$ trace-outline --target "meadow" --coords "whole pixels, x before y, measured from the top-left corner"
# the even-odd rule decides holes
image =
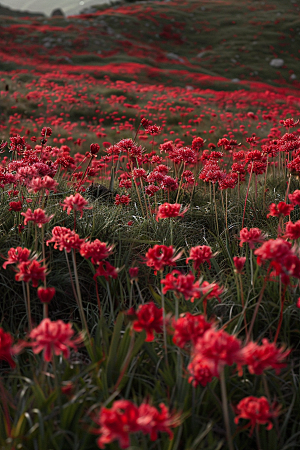
[[[143,2],[95,7],[92,13],[62,18],[7,16],[0,8],[0,196],[1,316],[0,339],[0,449],[91,450],[101,449],[162,450],[284,450],[300,448],[299,386],[300,264],[300,101],[298,73],[300,31],[299,2],[289,2],[173,0],[166,2]]]

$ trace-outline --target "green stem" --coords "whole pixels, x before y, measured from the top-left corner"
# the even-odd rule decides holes
[[[72,249],[72,255],[73,265],[75,280],[77,295],[79,311],[80,313],[82,325],[84,328],[86,332],[89,339],[90,340],[91,340],[89,332],[87,323],[84,312],[82,301],[81,293],[78,276],[75,251],[76,250]]]
[[[234,450],[231,433],[230,426],[228,408],[227,394],[226,387],[226,383],[225,378],[224,369],[223,369],[220,374],[221,394],[222,398],[222,402],[223,416],[225,425],[227,442],[229,449],[230,450]]]

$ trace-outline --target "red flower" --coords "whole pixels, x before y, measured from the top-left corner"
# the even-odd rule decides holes
[[[300,238],[300,220],[296,221],[298,222],[293,223],[290,221],[286,223],[286,227],[285,231],[284,238],[288,239],[295,240]]]
[[[180,210],[182,205],[177,203],[173,204],[167,203],[163,203],[165,204],[160,205],[158,209],[158,212],[156,216],[156,220],[161,219],[176,217],[181,216],[179,217],[183,217],[183,216],[188,209],[187,207],[184,211],[183,210],[180,214]]]
[[[38,296],[41,302],[44,303],[50,303],[55,294],[56,291],[54,287],[50,287],[46,288],[42,287],[39,287],[37,291]]]
[[[131,279],[132,280],[136,280],[138,279],[138,275],[139,269],[138,267],[133,267],[129,268],[129,275]]]
[[[35,193],[44,189],[45,189],[46,194],[48,195],[50,190],[56,191],[57,186],[58,188],[58,183],[52,178],[47,175],[43,177],[36,177],[31,180],[28,186],[28,191],[31,192],[35,192]]]
[[[263,339],[261,345],[251,342],[244,347],[245,364],[248,366],[248,369],[251,374],[261,375],[265,370],[271,369],[275,369],[276,373],[279,374],[281,368],[285,367],[286,363],[284,362],[291,352],[291,350],[287,350],[284,346],[278,348],[275,343],[270,343],[267,339]]]
[[[158,440],[158,432],[164,432],[168,433],[170,439],[173,439],[173,434],[170,429],[170,427],[175,427],[180,424],[180,419],[178,414],[171,415],[167,407],[162,403],[159,406],[161,411],[147,403],[143,403],[139,406],[138,411],[139,416],[137,422],[143,434],[149,434],[152,441]]]
[[[11,248],[8,252],[8,257],[7,261],[3,264],[3,268],[6,269],[7,265],[12,264],[14,264],[28,261],[30,256],[31,251],[26,248],[18,247],[16,248]]]
[[[70,252],[72,248],[76,250],[76,249],[80,249],[84,239],[80,239],[79,235],[73,231],[65,227],[56,226],[52,230],[52,238],[46,242],[47,246],[50,243],[54,242],[54,249],[58,248],[61,252],[64,248],[68,252]]]
[[[195,345],[200,337],[202,337],[206,330],[210,329],[212,326],[212,324],[206,321],[204,316],[200,314],[194,315],[187,313],[179,318],[173,324],[174,328],[173,343],[179,347],[183,348],[189,343]]]
[[[13,201],[9,203],[10,209],[9,207],[9,211],[12,211],[17,212],[21,210],[22,208],[22,202],[20,201]]]
[[[199,246],[193,247],[190,249],[190,256],[186,259],[186,263],[187,263],[191,260],[193,261],[193,265],[195,270],[199,269],[201,265],[205,262],[209,263],[209,268],[211,268],[211,265],[210,260],[213,256],[212,252],[211,247],[204,245],[203,246]]]
[[[119,196],[121,195],[117,194],[115,200],[115,205],[117,205],[117,206],[121,204],[128,205],[131,201],[131,199],[129,195],[125,195]]]
[[[163,310],[156,307],[156,305],[152,302],[140,305],[136,313],[137,319],[133,323],[133,329],[139,332],[145,329],[146,333],[146,342],[150,342],[154,340],[154,331],[157,333],[161,333],[163,324]]]
[[[216,283],[210,283],[204,280],[199,288],[199,294],[197,294],[197,298],[199,298],[202,296],[206,296],[205,300],[216,298],[217,298],[220,303],[220,296],[223,292],[224,291],[223,287],[221,287]]]
[[[265,240],[265,236],[259,228],[252,228],[248,230],[247,228],[243,228],[240,232],[240,246],[242,247],[244,242],[249,244],[249,248],[251,249],[255,248],[254,244],[257,243],[261,243]]]
[[[181,293],[184,296],[185,300],[191,299],[197,295],[199,291],[199,285],[196,283],[194,283],[195,279],[194,274],[190,273],[186,275],[181,274],[178,270],[174,270],[169,274],[167,274],[165,279],[161,280],[161,284],[165,285],[162,291],[165,295],[169,290],[174,291],[175,296],[180,297]]]
[[[179,252],[175,257],[174,252],[174,248],[171,246],[168,247],[164,245],[155,245],[154,247],[149,249],[145,256],[145,262],[148,267],[153,267],[155,271],[161,270],[167,266],[175,266],[177,261],[181,256],[183,252]]]
[[[285,202],[279,202],[277,206],[275,203],[273,203],[269,206],[270,212],[267,216],[268,219],[271,216],[278,217],[282,216],[286,216],[290,215],[291,211],[295,210],[294,209],[294,206],[290,204],[286,204]]]
[[[254,429],[256,425],[267,424],[267,430],[272,429],[273,425],[270,420],[271,419],[279,414],[279,408],[274,409],[274,405],[270,405],[265,397],[259,397],[250,396],[241,400],[236,407],[236,411],[238,415],[234,419],[235,423],[237,424],[241,418],[250,420],[249,426],[251,426],[250,435],[252,434]]]
[[[15,276],[15,281],[23,281],[26,283],[31,281],[33,287],[38,287],[38,282],[40,279],[43,283],[45,281],[46,273],[46,267],[42,266],[40,262],[35,259],[19,263],[17,267],[17,272]]]
[[[289,199],[293,205],[300,205],[300,190],[295,190],[294,192],[288,195]]]
[[[37,209],[32,212],[30,208],[28,208],[26,212],[27,213],[21,213],[21,215],[25,217],[24,223],[26,226],[29,221],[33,221],[40,228],[44,225],[42,224],[48,223],[54,216],[54,214],[50,215],[51,216],[46,216],[45,211],[40,208]]]
[[[90,152],[92,155],[96,155],[99,151],[100,149],[100,145],[96,143],[92,144],[90,146]]]
[[[43,351],[44,353],[44,360],[48,362],[52,360],[53,355],[59,355],[63,354],[64,358],[68,358],[70,354],[70,347],[77,351],[77,344],[82,341],[82,337],[77,337],[76,339],[72,339],[74,334],[71,323],[65,323],[60,320],[52,322],[50,319],[46,318],[34,329],[30,332],[29,336],[32,341],[31,344],[34,353],[37,354]]]
[[[52,129],[49,127],[43,127],[41,131],[41,135],[42,137],[51,136],[52,132]]]
[[[107,246],[109,245],[97,239],[91,242],[83,242],[80,247],[80,254],[85,258],[91,258],[91,262],[96,265],[97,264],[98,264],[105,259],[111,254],[113,249],[113,245]]]
[[[12,358],[12,355],[17,353],[16,347],[13,347],[12,342],[13,344],[13,340],[10,334],[5,332],[1,327],[0,329],[0,360],[3,360],[7,362],[12,368],[16,367],[16,364]]]
[[[113,406],[109,409],[102,407],[100,411],[98,422],[100,426],[100,436],[97,441],[99,448],[103,449],[105,445],[117,439],[122,450],[130,447],[129,434],[137,432],[139,429],[137,422],[139,416],[138,407],[128,400],[119,400],[114,402]]]
[[[62,202],[63,210],[67,209],[67,214],[69,215],[71,211],[72,210],[81,212],[81,216],[79,217],[82,217],[84,208],[85,209],[91,209],[91,207],[87,207],[88,202],[78,193],[76,193],[75,196],[73,195],[70,196],[65,198],[63,204]]]
[[[246,261],[246,257],[239,257],[235,256],[234,258],[233,256],[233,260],[235,268],[235,272],[238,273],[242,273],[242,271],[244,267]]]
[[[213,362],[207,358],[203,358],[203,356],[201,353],[197,354],[197,353],[193,355],[187,368],[191,376],[189,377],[188,382],[193,384],[194,387],[196,387],[200,384],[205,387],[208,383],[212,381],[213,377],[218,377],[218,373]]]
[[[96,280],[98,276],[104,276],[106,280],[109,280],[109,277],[116,279],[118,276],[119,269],[116,268],[106,261],[102,262],[99,262],[99,265],[98,265],[94,276],[93,277],[94,280]]]

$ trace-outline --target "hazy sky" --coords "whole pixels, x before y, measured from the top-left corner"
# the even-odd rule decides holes
[[[53,9],[60,8],[63,10],[66,15],[70,15],[78,13],[86,7],[89,7],[96,4],[109,3],[109,0],[0,0],[0,4],[8,7],[12,9],[17,9],[25,11],[25,10],[33,12],[42,12],[45,14],[50,15]]]

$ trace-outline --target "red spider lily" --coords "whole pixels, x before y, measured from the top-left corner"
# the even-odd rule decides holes
[[[180,425],[180,419],[178,414],[171,414],[168,409],[164,404],[160,404],[160,411],[147,403],[142,403],[139,407],[128,400],[116,400],[110,409],[102,407],[100,411],[97,423],[100,427],[100,436],[97,441],[99,448],[103,449],[105,445],[118,439],[119,446],[123,449],[130,447],[130,434],[140,432],[144,434],[149,434],[152,441],[157,440],[157,432],[168,432],[170,439],[174,436],[170,428]]]
[[[73,249],[75,250],[79,249],[84,241],[73,231],[65,227],[56,226],[52,230],[52,238],[46,242],[47,247],[50,243],[54,243],[54,249],[59,248],[60,252],[65,249],[68,253]]]
[[[220,295],[224,292],[224,288],[219,286],[217,283],[210,283],[206,281],[203,281],[198,290],[198,292],[195,296],[198,298],[202,297],[200,296],[205,296],[205,302],[210,299],[217,298],[220,303],[221,299],[220,301]]]
[[[270,212],[267,216],[267,218],[271,217],[272,216],[276,217],[287,216],[294,210],[294,206],[290,204],[286,204],[285,202],[279,202],[277,206],[275,203],[272,203],[269,207]]]
[[[235,257],[237,256],[233,257],[233,260],[235,268],[235,272],[238,273],[242,273],[242,271],[244,267],[246,261],[246,257]]]
[[[58,185],[58,184],[54,179],[47,175],[43,177],[40,177],[32,178],[28,185],[28,191],[31,192],[35,192],[35,193],[42,190],[46,190],[45,191],[48,196],[50,190],[52,190],[56,192]]]
[[[218,377],[218,373],[213,362],[209,359],[203,357],[201,353],[193,355],[190,362],[188,365],[187,369],[190,375],[187,382],[191,383],[196,388],[199,384],[204,387],[212,381],[213,377]]]
[[[168,247],[164,245],[155,245],[154,247],[149,249],[146,254],[144,260],[147,266],[154,268],[155,271],[163,270],[167,266],[175,266],[177,260],[182,256],[182,251],[177,254],[176,256],[174,255],[175,251],[174,247],[170,246]]]
[[[11,248],[8,252],[8,257],[7,261],[3,264],[3,268],[6,269],[7,265],[11,264],[15,264],[23,262],[27,262],[29,259],[31,251],[29,249],[20,247],[15,247],[17,248]]]
[[[254,342],[250,342],[244,347],[244,351],[245,363],[248,367],[249,372],[252,374],[260,375],[266,370],[271,369],[275,369],[277,375],[280,373],[280,369],[286,367],[286,358],[291,354],[291,350],[287,349],[282,345],[279,349],[275,343],[270,343],[267,339],[263,339],[261,345],[259,345]]]
[[[109,245],[96,239],[97,240],[95,240],[91,242],[83,242],[80,247],[80,255],[87,259],[91,257],[91,261],[94,265],[98,264],[109,256],[112,252],[114,246],[113,245]]]
[[[212,326],[212,324],[206,321],[204,316],[200,314],[196,315],[193,315],[189,313],[186,313],[173,322],[174,331],[173,340],[174,344],[183,349],[187,344],[195,345],[200,337],[202,337],[206,330],[210,329]]]
[[[243,228],[240,232],[240,247],[242,247],[244,242],[249,244],[249,248],[251,249],[255,248],[255,243],[261,243],[265,241],[266,235],[258,228],[252,228],[248,230],[247,228]]]
[[[154,340],[154,332],[158,333],[162,333],[163,321],[163,310],[157,307],[152,301],[143,305],[140,305],[136,313],[136,319],[133,323],[133,329],[139,332],[145,330],[146,332],[146,342],[150,342]]]
[[[275,404],[270,405],[266,397],[259,397],[250,396],[241,400],[236,407],[236,411],[237,415],[234,420],[237,425],[240,419],[245,419],[250,420],[249,426],[251,427],[250,431],[250,435],[253,433],[255,426],[262,425],[267,425],[267,430],[273,429],[273,425],[271,419],[279,415],[279,408],[274,406]]]
[[[41,131],[41,135],[42,137],[51,136],[52,132],[52,129],[49,127],[43,127]]]
[[[72,210],[76,211],[80,211],[81,213],[80,217],[82,218],[84,209],[90,209],[93,207],[87,207],[88,203],[79,193],[75,194],[65,198],[62,204],[63,208],[63,210],[67,209],[67,214],[69,215],[71,211]]]
[[[110,277],[114,279],[116,279],[118,276],[119,269],[114,267],[110,263],[106,261],[101,261],[103,262],[99,262],[94,276],[93,277],[94,280],[96,280],[98,276],[104,276],[106,280],[109,280]]]
[[[21,210],[22,210],[22,202],[20,201],[13,201],[9,203],[10,209],[9,207],[9,211],[12,211],[17,212]]]
[[[175,217],[182,217],[189,208],[190,207],[185,208],[180,214],[180,210],[182,205],[177,203],[173,204],[167,203],[163,203],[165,204],[160,205],[156,216],[156,220]]]
[[[300,220],[296,221],[298,222],[293,223],[290,221],[285,224],[285,231],[284,238],[287,239],[296,240],[300,238]]]
[[[192,144],[192,150],[196,151],[196,152],[200,150],[204,145],[204,141],[205,142],[201,137],[197,137],[193,139]]]
[[[131,279],[131,281],[139,279],[138,278],[139,268],[137,267],[132,267],[130,268],[129,269],[129,275]]]
[[[30,332],[29,337],[32,341],[28,344],[32,347],[34,353],[37,354],[43,351],[44,360],[48,362],[52,360],[53,356],[62,354],[65,358],[69,358],[70,354],[70,347],[77,351],[77,344],[83,341],[81,335],[73,340],[74,330],[72,330],[72,324],[67,322],[67,324],[60,320],[52,322],[50,319],[46,318],[35,328]]]
[[[22,344],[17,345],[13,346],[13,340],[10,334],[5,332],[1,327],[0,330],[0,360],[3,360],[7,362],[12,368],[16,368],[16,364],[12,357],[13,355],[18,354],[22,347]]]
[[[181,274],[178,270],[174,270],[169,274],[167,274],[165,279],[161,280],[161,284],[165,286],[162,291],[165,295],[169,290],[173,291],[176,297],[180,297],[180,294],[184,296],[185,300],[192,299],[199,294],[199,283],[194,283],[195,279],[194,275],[191,272],[186,275]]]
[[[100,149],[100,145],[96,143],[92,144],[90,146],[90,153],[93,155],[97,155],[97,153],[98,153]]]
[[[141,120],[141,124],[144,128],[146,133],[149,134],[153,136],[157,135],[161,132],[162,128],[156,125],[152,125],[148,119],[142,118]]]
[[[195,270],[198,270],[202,263],[207,262],[209,266],[209,270],[211,267],[210,259],[214,256],[212,252],[211,247],[205,245],[201,246],[200,246],[192,247],[189,252],[190,256],[186,259],[186,263],[188,263],[191,259],[193,262],[193,266]]]
[[[17,266],[17,272],[15,276],[15,281],[23,281],[26,283],[31,281],[33,287],[37,287],[40,280],[44,283],[47,269],[45,266],[41,266],[41,263],[35,259],[24,262],[20,262]]]
[[[289,199],[293,205],[300,205],[300,190],[295,190],[294,192],[288,195]]]
[[[32,212],[30,208],[24,213],[20,214],[25,217],[24,223],[26,226],[29,221],[33,221],[40,228],[44,225],[42,224],[48,223],[54,216],[54,214],[50,215],[51,216],[46,216],[45,211],[40,208],[37,209]]]
[[[121,195],[117,194],[115,200],[115,205],[117,205],[117,206],[121,204],[125,205],[129,205],[129,204],[131,201],[131,199],[129,195],[125,195],[119,196]]]
[[[299,124],[299,120],[294,121],[294,119],[292,118],[288,118],[288,119],[278,121],[285,126],[283,127],[289,128],[297,126]]]
[[[54,287],[50,287],[46,288],[42,287],[40,287],[37,289],[37,293],[38,297],[42,303],[50,303],[54,296],[56,291]]]

